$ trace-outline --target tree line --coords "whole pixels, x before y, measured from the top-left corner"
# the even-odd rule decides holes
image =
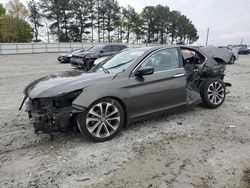
[[[6,10],[2,4],[0,4],[0,42],[28,42],[32,40],[33,36],[32,31],[33,33],[33,30],[29,23],[24,19],[28,17],[29,13],[27,9],[21,2],[17,1],[9,1],[6,5]]]
[[[145,6],[142,11],[138,13],[132,6],[121,7],[117,0],[38,0],[29,0],[27,9],[19,0],[10,0],[6,6],[6,10],[0,3],[0,41],[4,42],[8,38],[7,42],[20,42],[16,38],[6,37],[7,33],[2,28],[2,22],[6,23],[8,19],[13,22],[18,20],[23,26],[18,29],[17,33],[23,32],[24,26],[28,34],[25,38],[17,34],[22,40],[31,41],[33,37],[30,37],[30,27],[34,28],[32,31],[35,41],[39,41],[39,32],[41,27],[45,27],[44,22],[48,20],[49,26],[50,34],[57,36],[58,41],[62,42],[66,42],[70,41],[79,42],[86,40],[96,42],[115,42],[120,43],[124,42],[131,43],[139,42],[165,44],[190,44],[196,41],[198,38],[197,30],[190,19],[178,11],[171,11],[168,6],[157,5],[157,6]],[[12,24],[16,27],[20,26]]]

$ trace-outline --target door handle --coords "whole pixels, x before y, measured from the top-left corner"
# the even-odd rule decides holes
[[[175,78],[181,77],[186,75],[184,74],[186,73],[182,73],[174,75]]]

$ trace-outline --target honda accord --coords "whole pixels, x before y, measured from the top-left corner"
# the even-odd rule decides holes
[[[195,105],[200,103],[209,108],[216,108],[223,104],[226,96],[226,86],[232,85],[223,81],[224,77],[224,72],[226,67],[218,57],[211,57],[207,55],[197,47],[173,46],[156,46],[131,49],[127,49],[114,56],[103,61],[87,72],[77,70],[50,75],[44,77],[29,84],[24,90],[25,96],[20,108],[21,109],[26,100],[27,111],[33,122],[36,133],[47,133],[51,134],[56,131],[66,131],[74,126],[78,128],[83,135],[94,141],[105,141],[114,137],[127,125],[139,118],[160,112]]]

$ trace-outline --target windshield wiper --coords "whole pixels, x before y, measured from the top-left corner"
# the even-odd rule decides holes
[[[105,73],[110,73],[108,70],[101,65],[100,67],[102,68]]]
[[[108,70],[111,69],[119,67],[129,63],[134,60],[129,60],[129,61],[122,63],[112,67],[108,68]]]

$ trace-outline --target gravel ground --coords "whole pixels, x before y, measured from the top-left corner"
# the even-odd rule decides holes
[[[250,188],[250,83],[250,56],[241,56],[236,64],[228,66],[226,80],[234,84],[224,103],[219,109],[210,110],[197,106],[185,111],[170,115],[164,115],[136,123],[132,125],[113,140],[103,143],[94,143],[83,138],[77,133],[70,133],[58,134],[54,141],[50,141],[48,135],[35,135],[33,128],[24,110],[17,111],[23,97],[22,90],[27,84],[35,79],[50,73],[72,69],[69,64],[59,64],[56,60],[57,54],[39,54],[35,55],[24,55],[0,56],[0,152],[0,187],[91,187],[95,188],[102,187],[127,187],[131,188],[158,187],[163,188],[167,187],[182,188],[197,187],[206,188]]]

